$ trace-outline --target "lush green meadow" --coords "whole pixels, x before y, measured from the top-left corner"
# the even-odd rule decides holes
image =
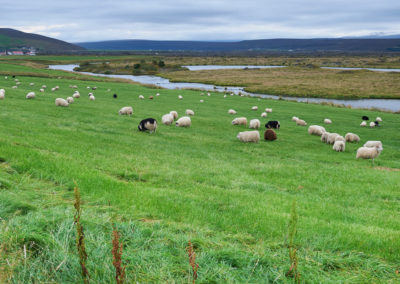
[[[75,242],[73,191],[75,184],[80,188],[83,202],[83,219],[88,257],[87,265],[92,283],[111,283],[114,278],[111,250],[112,224],[120,231],[128,283],[190,283],[191,279],[186,247],[190,239],[194,245],[199,266],[197,283],[292,283],[294,279],[285,276],[290,266],[287,238],[292,203],[296,200],[298,216],[296,243],[301,281],[309,283],[399,282],[400,256],[400,118],[398,114],[236,96],[223,98],[223,94],[213,93],[209,96],[200,96],[200,91],[155,89],[102,78],[87,82],[83,76],[72,77],[67,73],[47,70],[45,76],[38,70],[38,76],[17,76],[22,83],[18,89],[11,89],[15,82],[10,78],[0,77],[0,88],[6,89],[6,98],[0,102],[0,283],[80,283],[81,277]],[[269,120],[279,120],[281,124],[277,141],[254,144],[240,143],[236,138],[237,132],[246,130],[245,126],[231,126],[232,117],[227,112],[231,107],[249,119],[260,118],[263,124]],[[326,116],[334,122],[325,129],[345,135],[348,131],[360,134],[361,144],[347,144],[345,153],[338,153],[316,136],[308,135],[306,127],[297,126],[290,119],[296,115],[311,124],[320,124]],[[371,160],[355,160],[356,149],[367,140],[382,140],[384,150],[372,166]],[[161,124],[161,116],[174,109],[182,117],[186,108],[193,109],[192,127],[186,129]],[[82,97],[66,108],[55,107],[54,98],[71,96],[74,90],[68,85],[78,85]],[[155,134],[138,132],[137,127],[139,120],[154,116],[160,123]],[[373,129],[359,127],[362,115],[383,117],[382,127]],[[29,68],[21,72],[35,72],[34,68],[0,64],[2,74],[10,73],[7,68]],[[133,106],[133,117],[119,116],[117,111],[124,106]],[[97,86],[95,101],[89,101],[87,86]],[[260,114],[266,106],[273,109],[266,119],[261,119]],[[29,91],[36,91],[37,97],[33,101],[24,98]],[[161,95],[153,100],[146,99],[158,91]],[[48,85],[44,93],[37,92],[42,84]],[[61,87],[57,92],[49,91],[56,85]],[[259,106],[259,111],[251,111],[253,105]],[[138,95],[144,95],[146,100],[139,100]]]

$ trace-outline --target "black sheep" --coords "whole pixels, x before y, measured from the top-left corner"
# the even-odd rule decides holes
[[[148,118],[141,121],[138,126],[138,130],[141,131],[147,131],[152,132],[156,130],[157,126],[157,121],[153,118]]]
[[[117,98],[117,94],[113,94],[113,98]]]
[[[369,117],[368,116],[362,116],[362,120],[367,120],[365,121],[369,120]]]
[[[265,127],[269,129],[273,128],[276,129],[280,129],[280,125],[279,121],[268,121],[265,125]]]

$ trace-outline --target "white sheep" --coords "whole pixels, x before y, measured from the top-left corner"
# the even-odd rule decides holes
[[[272,112],[272,108],[267,108],[266,107],[265,112],[270,113]]]
[[[237,137],[241,142],[245,142],[245,143],[249,142],[258,143],[260,139],[260,135],[258,131],[247,131],[243,132],[239,132],[237,135]]]
[[[67,100],[60,98],[56,98],[55,103],[56,106],[68,107],[69,106],[69,102],[68,104]]]
[[[341,141],[345,142],[346,141],[344,137],[340,135],[335,138],[335,143],[337,141]]]
[[[139,97],[138,98],[143,100],[144,98],[144,96],[143,95],[139,95]]]
[[[5,97],[5,90],[4,89],[0,89],[0,100],[3,100]]]
[[[185,114],[188,115],[193,116],[194,115],[194,111],[190,109],[186,109]]]
[[[300,120],[299,119],[299,118],[295,116],[293,116],[291,120],[294,121]]]
[[[233,92],[232,94],[231,92],[230,96],[234,96]]]
[[[327,143],[327,140],[330,133],[328,132],[324,132],[321,136],[321,142]]]
[[[383,146],[381,141],[368,141],[362,146],[365,147],[378,147],[383,148]]]
[[[157,97],[161,95],[159,94],[158,92],[156,95]]]
[[[201,103],[203,103],[205,101],[201,99],[200,102]]]
[[[38,91],[42,92],[46,91],[42,88]]]
[[[265,112],[264,111],[261,115],[262,118],[266,118],[267,117],[267,113]]]
[[[8,78],[8,76],[3,77],[7,80]]]
[[[326,143],[329,144],[334,144],[336,137],[341,136],[337,133],[329,133],[327,139]]]
[[[20,82],[16,82],[16,85],[20,85],[22,83]]]
[[[73,103],[74,101],[73,97],[67,97],[67,99],[66,99],[69,104]]]
[[[345,150],[345,142],[343,141],[335,141],[334,145],[333,145],[332,149],[338,152],[344,152]]]
[[[92,95],[90,96],[89,97],[90,102],[91,101],[95,101],[95,97],[96,96]]]
[[[326,118],[325,120],[324,118],[324,123],[327,124],[331,124],[332,122],[330,119]]]
[[[34,92],[30,92],[26,95],[26,99],[34,99],[35,97],[35,93]]]
[[[173,117],[175,121],[178,117],[178,113],[175,111],[170,111],[170,113]]]
[[[236,117],[233,121],[232,119],[232,125],[247,125],[247,118],[245,117],[241,117],[237,118]]]
[[[258,110],[258,106],[253,106],[251,109],[254,111]]]
[[[346,143],[347,142],[358,142],[360,141],[360,137],[356,134],[352,133],[347,133],[345,136]]]
[[[42,88],[45,89],[48,87],[46,85],[42,85]]]
[[[366,121],[362,121],[360,125],[361,127],[365,127],[367,124],[367,122]]]
[[[299,119],[297,120],[296,121],[296,125],[301,126],[305,126],[308,124],[303,120]]]
[[[34,86],[34,83],[31,83],[28,85],[33,86]]]
[[[53,92],[57,90],[55,88],[51,88],[52,93]]]
[[[80,98],[80,94],[77,90],[73,95],[73,98]]]
[[[173,115],[169,113],[162,116],[162,123],[165,125],[171,125],[173,123],[174,119]]]
[[[19,87],[17,86],[12,86],[12,89],[17,89]]]
[[[321,126],[317,125],[310,125],[308,129],[308,133],[311,135],[315,135],[320,136],[324,133],[326,132],[325,128]]]
[[[87,94],[89,95],[87,96],[91,97],[89,96],[93,96],[95,95],[91,92]]]
[[[376,126],[375,122],[370,122],[369,126],[371,127],[369,128],[374,128]]]
[[[231,109],[229,109],[228,112],[228,114],[232,114],[233,115],[237,113],[235,110]]]
[[[176,126],[179,127],[190,127],[191,125],[191,121],[190,117],[186,116],[184,116],[180,118],[176,121]]]
[[[375,121],[382,122],[382,121],[381,117],[376,117]]]
[[[124,106],[126,107],[122,107],[119,111],[119,115],[130,115],[130,117],[133,113],[133,108],[130,106]]]
[[[183,98],[183,96],[179,95],[178,98],[180,100],[184,99]]]
[[[224,98],[228,97],[226,96],[228,95],[224,95]]]
[[[250,119],[249,128],[254,129],[259,129],[261,124],[260,120],[258,119],[252,119],[251,121]]]
[[[209,96],[210,98],[211,95],[208,91],[207,96]]]
[[[372,159],[374,164],[374,159],[378,157],[383,149],[382,147],[377,146],[375,147],[361,147],[357,150],[356,159],[360,158],[365,159]]]

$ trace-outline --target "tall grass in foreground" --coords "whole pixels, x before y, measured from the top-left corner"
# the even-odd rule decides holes
[[[294,240],[295,237],[297,232],[297,227],[298,217],[296,209],[296,201],[293,201],[292,206],[290,219],[289,223],[288,234],[288,244],[289,256],[291,265],[288,272],[286,274],[287,277],[294,277],[294,279],[296,283],[300,283],[300,275],[298,269],[298,265],[297,248],[295,247]]]
[[[125,270],[126,266],[122,266],[122,257],[123,245],[119,240],[120,236],[119,233],[115,227],[114,226],[113,233],[112,247],[113,263],[116,272],[115,277],[117,284],[121,284],[124,283],[125,277]]]
[[[189,263],[192,268],[192,274],[193,284],[194,284],[197,279],[197,273],[199,265],[196,262],[196,255],[194,250],[193,245],[190,240],[189,240],[187,248],[187,251],[189,259]]]

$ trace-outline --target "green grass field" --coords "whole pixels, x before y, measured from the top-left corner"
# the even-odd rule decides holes
[[[59,71],[46,71],[47,77],[34,77],[34,67],[26,67],[32,76],[18,76],[22,83],[18,89],[11,89],[13,78],[0,77],[0,88],[6,89],[6,98],[0,102],[0,283],[82,283],[75,241],[73,190],[75,183],[80,189],[83,202],[82,223],[84,227],[88,257],[87,265],[92,283],[112,283],[114,278],[111,250],[112,223],[120,230],[128,283],[191,283],[191,278],[186,247],[190,239],[194,245],[199,266],[197,283],[293,283],[294,279],[286,276],[290,266],[287,238],[292,202],[296,201],[298,214],[297,233],[295,239],[301,283],[400,283],[400,150],[399,115],[388,113],[236,96],[223,98],[223,94],[214,93],[209,97],[200,95],[200,91],[155,89],[101,78],[96,81],[85,81],[84,77],[69,78],[67,73]],[[254,144],[240,143],[236,138],[237,132],[246,130],[245,126],[232,126],[228,109],[233,108],[249,119],[258,118],[266,106],[274,110],[262,123],[278,119],[281,123],[277,141]],[[299,116],[310,124],[320,124],[326,116],[334,122],[325,129],[345,135],[348,131],[360,134],[361,144],[346,144],[345,153],[336,153],[316,136],[308,135],[306,127],[295,126],[291,116]],[[186,108],[193,109],[192,127],[187,129],[161,125],[161,116],[174,109],[182,116]],[[384,150],[372,166],[371,160],[355,160],[356,149],[368,140],[382,140]],[[79,86],[81,98],[67,108],[55,107],[54,99],[73,95],[70,84]],[[140,133],[137,128],[139,120],[152,116],[160,122],[155,134]],[[359,127],[362,115],[383,117],[382,127],[373,129]],[[131,117],[118,116],[118,109],[131,105],[135,113]],[[86,86],[97,86],[95,101],[89,101]],[[27,101],[24,96],[30,91],[36,91],[37,99]],[[1,63],[0,69],[5,75],[9,66]],[[43,83],[48,87],[45,93],[37,92]],[[146,98],[158,92],[162,95],[152,100]],[[61,88],[56,92],[49,91],[56,84]],[[259,106],[259,111],[250,111],[253,105]],[[118,99],[111,98],[113,93],[118,93]],[[137,99],[141,93],[146,100]]]

